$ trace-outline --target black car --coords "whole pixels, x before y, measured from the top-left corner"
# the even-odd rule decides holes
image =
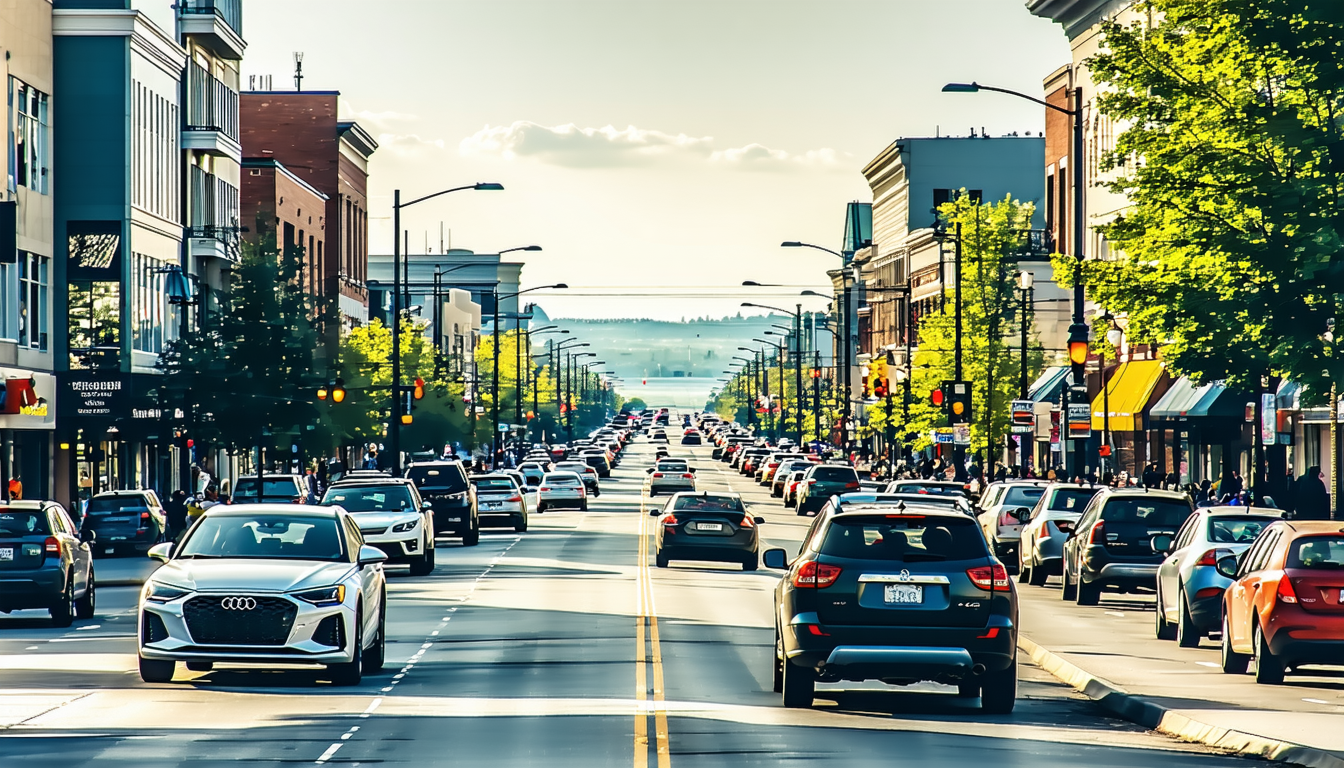
[[[1062,600],[1075,600],[1080,605],[1096,605],[1103,591],[1132,592],[1155,589],[1158,569],[1165,558],[1166,545],[1194,511],[1189,498],[1183,493],[1137,488],[1105,488],[1092,498],[1063,545]],[[1162,539],[1160,547],[1153,547],[1154,538]]]
[[[681,445],[701,445],[703,441],[700,433],[692,431],[686,431],[681,438]]]
[[[479,544],[480,525],[476,492],[469,482],[462,463],[453,461],[437,461],[432,462],[416,462],[409,465],[406,471],[406,477],[414,482],[422,499],[430,503],[433,513],[434,525],[436,534],[462,537],[464,547]]]
[[[803,543],[800,555],[790,563],[783,548],[765,551],[765,567],[788,571],[774,591],[776,624],[774,687],[787,707],[811,707],[817,682],[876,680],[901,686],[929,680],[957,687],[960,697],[980,697],[982,710],[1006,714],[1014,708],[1016,692],[1017,595],[1003,564],[991,555],[975,520],[957,512],[922,509],[916,512],[853,512],[817,519]]]
[[[100,493],[89,500],[80,529],[95,532],[99,543],[98,553],[109,555],[125,552],[147,552],[149,548],[167,538],[167,515],[153,490],[136,490],[131,491],[115,491]]]
[[[9,613],[15,610],[46,609],[55,627],[69,627],[75,618],[93,618],[96,586],[90,544],[98,537],[92,530],[78,531],[62,506],[48,501],[13,501],[0,505],[0,613]]]
[[[750,516],[739,495],[731,493],[684,492],[673,495],[663,509],[650,511],[650,516],[660,517],[656,534],[655,559],[658,568],[667,568],[671,560],[703,560],[741,563],[745,571],[757,571],[759,560],[759,545],[758,526],[765,522],[764,518]]]
[[[607,457],[606,451],[601,449],[595,450],[585,450],[580,455],[581,460],[589,466],[596,470],[600,478],[606,478],[610,476],[611,470],[611,465]]]

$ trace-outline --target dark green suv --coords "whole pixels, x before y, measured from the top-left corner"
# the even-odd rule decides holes
[[[798,515],[815,515],[832,496],[860,490],[859,478],[854,468],[845,465],[825,464],[811,467],[804,475],[799,485],[797,508]]]

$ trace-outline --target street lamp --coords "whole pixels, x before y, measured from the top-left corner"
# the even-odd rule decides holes
[[[797,442],[800,446],[804,442],[802,410],[803,395],[801,366],[802,348],[801,343],[802,335],[801,326],[802,308],[801,304],[796,305],[796,312],[781,308],[749,302],[743,302],[741,306],[759,308],[782,312],[792,317],[794,321],[792,332],[793,342],[795,349],[794,361],[795,377],[795,403],[794,412]],[[783,372],[781,366],[781,394],[783,394]],[[818,414],[813,418],[819,418]]]
[[[566,383],[565,367],[562,363],[562,355],[569,356],[567,350],[590,346],[589,342],[584,342],[576,338],[570,338],[552,346],[555,356],[554,368],[556,383],[556,390],[557,426],[563,421],[566,423],[567,431],[573,433],[569,425],[570,420],[566,416],[566,412],[562,412],[562,386]],[[564,408],[567,412],[567,403]]]
[[[852,344],[853,331],[851,317],[853,289],[858,283],[858,268],[852,265],[852,253],[848,254],[813,244],[796,241],[784,241],[780,247],[793,248],[809,248],[821,251],[840,258],[847,267],[853,266],[852,270],[847,270],[842,273],[843,292],[839,309],[841,317],[841,333],[836,336],[837,346],[841,352],[836,362],[839,369],[837,377],[838,388],[844,391],[841,440],[843,441],[847,435],[850,416],[850,400],[852,389],[851,372],[853,355]],[[804,291],[802,295],[826,298],[834,298],[812,291]],[[863,243],[864,248],[871,243]]]
[[[1072,150],[1071,157],[1073,181],[1073,223],[1072,232],[1074,264],[1073,287],[1073,317],[1069,330],[1068,347],[1074,385],[1085,385],[1086,362],[1088,353],[1089,332],[1084,315],[1085,296],[1082,267],[1085,247],[1085,210],[1084,125],[1083,92],[1081,86],[1073,89],[1073,106],[1071,110],[1019,92],[972,82],[968,83],[949,83],[941,90],[946,93],[976,93],[984,91],[1006,94],[1032,102],[1070,117],[1072,125]],[[1084,475],[1084,444],[1080,439],[1076,444],[1075,475]],[[1067,424],[1067,412],[1064,416]]]
[[[401,189],[394,190],[393,203],[394,246],[393,255],[392,340],[392,367],[391,398],[392,408],[389,420],[389,440],[391,447],[391,472],[395,476],[400,474],[400,439],[401,415],[400,389],[401,367],[399,342],[400,330],[401,280],[401,252],[402,236],[400,222],[402,209],[438,197],[454,192],[467,190],[482,191],[502,191],[503,185],[496,183],[477,183],[452,188],[411,200],[405,203],[401,202]]]
[[[560,283],[530,288],[501,296],[498,292],[498,282],[492,290],[493,299],[492,342],[493,346],[492,353],[493,360],[492,371],[492,427],[493,425],[491,467],[498,470],[497,462],[501,446],[499,438],[499,399],[498,394],[499,379],[498,375],[499,359],[499,334],[500,314],[499,307],[502,300],[513,298],[535,291],[553,289],[568,289],[567,283]],[[537,247],[530,246],[519,250]],[[515,377],[519,372],[515,371]]]
[[[539,418],[539,378],[533,364],[533,360],[535,356],[532,352],[530,343],[532,335],[543,335],[552,333],[561,334],[569,334],[571,330],[561,329],[553,324],[536,329],[528,329],[528,341],[529,363],[528,368],[533,394],[533,405],[532,412],[535,418]]]

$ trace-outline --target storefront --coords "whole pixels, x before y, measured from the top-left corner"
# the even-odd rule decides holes
[[[1132,476],[1141,477],[1144,467],[1152,458],[1153,449],[1144,430],[1144,412],[1155,397],[1160,398],[1170,386],[1163,363],[1157,360],[1136,360],[1121,363],[1107,372],[1104,389],[1092,401],[1092,431],[1101,438],[1101,444],[1106,446],[1108,433],[1112,456],[1102,459],[1103,472],[1127,472]]]
[[[56,380],[53,374],[14,368],[0,368],[0,488],[20,490],[24,499],[54,499],[52,481],[57,471],[53,458],[54,454],[52,442],[56,421]]]
[[[163,408],[158,400],[158,385],[163,378],[155,375],[86,370],[60,373],[60,438],[63,445],[69,445],[73,470],[67,482],[70,498],[86,499],[104,490],[151,488],[165,496],[176,478],[180,451],[174,450],[174,413]]]
[[[1161,442],[1162,450],[1156,460],[1163,472],[1177,472],[1181,483],[1198,483],[1206,479],[1216,484],[1225,472],[1236,470],[1245,478],[1251,470],[1254,429],[1254,403],[1252,397],[1225,387],[1217,382],[1199,385],[1181,376],[1149,410],[1148,429],[1162,433],[1152,438]]]

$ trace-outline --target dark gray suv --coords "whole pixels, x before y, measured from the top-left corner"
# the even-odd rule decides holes
[[[0,506],[0,613],[29,609],[47,609],[55,627],[69,627],[75,618],[92,618],[95,610],[95,581],[90,544],[97,536],[91,529],[79,533],[61,505],[47,501],[12,501]]]
[[[1157,573],[1170,542],[1194,510],[1188,496],[1182,493],[1141,488],[1105,488],[1091,499],[1063,546],[1062,600],[1075,600],[1080,605],[1096,605],[1103,591],[1131,592],[1155,589]]]
[[[451,461],[434,461],[430,462],[413,462],[406,468],[406,477],[414,482],[421,498],[432,506],[435,534],[462,537],[464,547],[479,544],[480,525],[476,493],[461,462]]]

